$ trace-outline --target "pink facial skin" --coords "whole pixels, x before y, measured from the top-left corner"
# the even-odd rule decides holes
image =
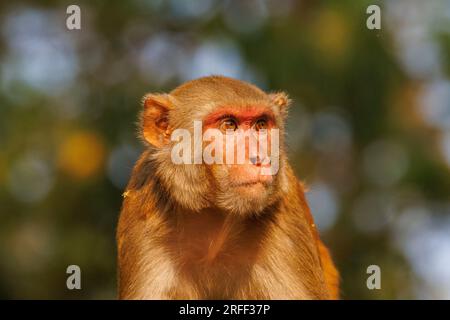
[[[248,107],[244,109],[238,110],[232,107],[226,107],[226,106],[218,109],[213,112],[206,117],[203,122],[205,130],[209,128],[219,128],[220,123],[222,119],[228,118],[232,118],[236,120],[239,128],[244,130],[249,129],[257,120],[261,119],[265,119],[268,125],[268,129],[269,129],[275,126],[274,114],[270,109],[265,106],[254,106]]]
[[[252,129],[253,125],[260,119],[265,119],[268,134],[270,129],[275,128],[275,118],[273,113],[267,106],[252,106],[240,109],[225,106],[216,110],[207,116],[203,121],[203,128],[205,131],[209,129],[219,129],[222,122],[227,119],[232,119],[237,123],[237,129],[246,131]],[[231,175],[235,178],[232,187],[245,188],[251,187],[254,188],[261,188],[273,181],[272,175],[262,175],[260,170],[264,167],[269,167],[270,163],[263,164],[259,161],[249,161],[250,154],[248,139],[243,142],[245,145],[245,164],[234,164],[228,165],[228,169]],[[270,134],[267,135],[267,144],[270,145]]]

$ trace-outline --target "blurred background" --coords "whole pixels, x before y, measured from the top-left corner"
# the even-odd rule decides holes
[[[205,75],[222,74],[249,81],[267,90],[286,90],[294,100],[288,123],[289,154],[297,174],[309,187],[308,198],[324,241],[329,245],[342,276],[342,298],[347,299],[450,299],[450,0],[429,0],[356,1],[270,0],[229,1],[205,0],[55,1],[0,1],[0,298],[21,298],[103,299],[116,297],[115,229],[122,200],[121,196],[134,162],[143,149],[136,136],[136,118],[144,93],[168,91],[184,81]],[[72,264],[80,265],[82,272],[82,290],[69,291],[66,287],[66,267]],[[66,9],[72,3],[81,7],[81,30],[67,30]],[[366,9],[371,3],[381,6],[381,30],[368,30]],[[367,267],[373,264],[381,267],[381,291],[366,288]]]

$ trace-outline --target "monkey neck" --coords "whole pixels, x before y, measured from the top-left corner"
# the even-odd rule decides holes
[[[257,251],[261,241],[264,236],[267,223],[271,216],[269,212],[257,217],[253,216],[249,216],[245,217],[225,212],[216,208],[208,208],[197,212],[188,212],[184,210],[180,210],[174,214],[171,213],[167,214],[166,223],[171,231],[171,238],[176,246],[184,248],[190,261],[197,261],[202,264],[212,264],[219,261],[224,262],[228,255],[238,259],[247,257],[245,260],[252,257]]]

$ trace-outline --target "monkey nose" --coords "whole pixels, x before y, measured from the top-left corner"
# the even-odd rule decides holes
[[[257,166],[261,165],[260,157],[258,156],[251,156],[250,158],[249,156],[250,163],[254,165],[258,165]]]
[[[253,156],[250,156],[249,159],[250,164],[257,166],[269,166],[271,162],[270,159],[270,157],[263,159],[259,156],[257,155]]]

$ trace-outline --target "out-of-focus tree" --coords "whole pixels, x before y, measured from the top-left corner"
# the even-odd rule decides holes
[[[298,175],[309,187],[308,198],[320,230],[331,249],[342,275],[343,297],[347,299],[410,298],[450,298],[450,169],[450,4],[446,0],[419,1],[373,1],[382,8],[382,30],[368,30],[366,25],[368,1],[257,0],[245,1],[200,0],[196,1],[80,1],[82,30],[66,30],[66,5],[56,0],[0,2],[0,298],[115,298],[115,227],[121,203],[121,194],[133,165],[141,150],[135,125],[140,99],[147,92],[169,90],[184,81],[208,74],[223,74],[252,82],[268,90],[286,90],[294,100],[288,123],[288,142],[290,155]],[[66,289],[66,268],[74,263],[82,269],[82,291]],[[369,290],[366,285],[367,267],[373,264],[380,266],[382,274],[382,290]]]

